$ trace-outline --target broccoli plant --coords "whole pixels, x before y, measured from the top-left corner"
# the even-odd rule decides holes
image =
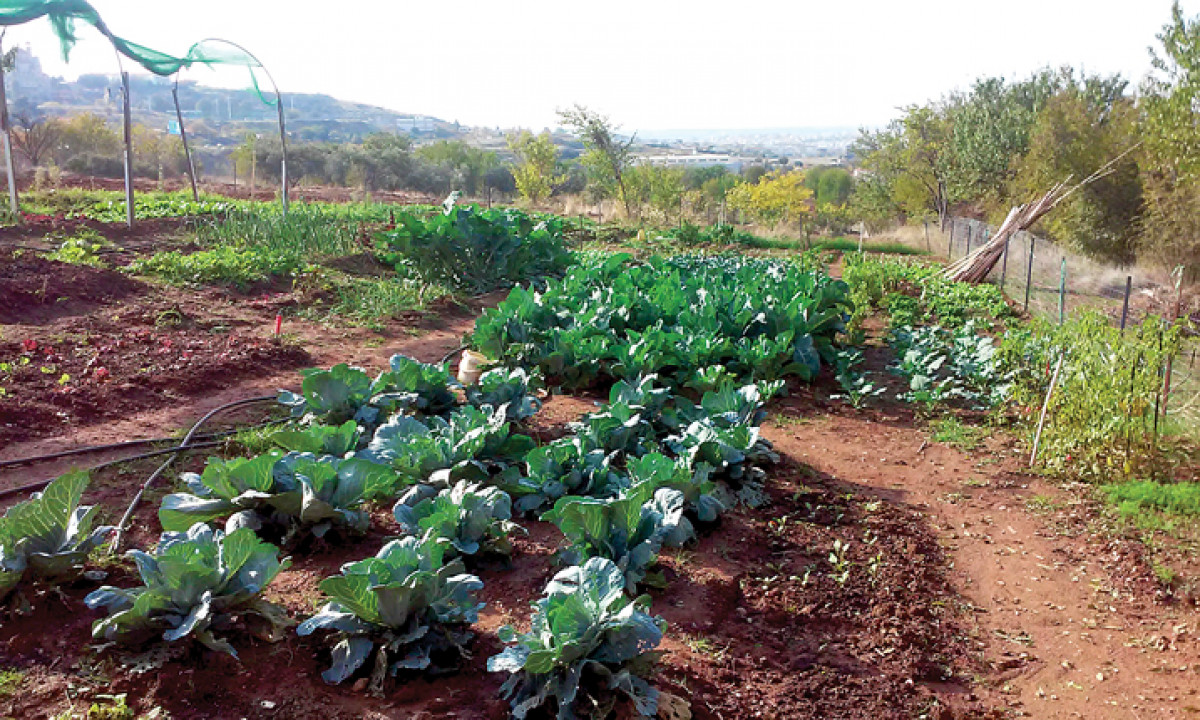
[[[245,621],[247,630],[263,639],[276,640],[288,621],[282,609],[260,597],[263,590],[290,561],[278,559],[278,548],[259,539],[249,527],[226,533],[199,522],[185,532],[164,532],[153,554],[131,549],[127,554],[135,561],[144,585],[128,589],[106,586],[89,594],[84,601],[90,609],[104,608],[110,615],[93,623],[93,638],[131,645],[142,643],[160,634],[163,640],[172,642],[191,636],[208,648],[238,657],[233,645],[214,633],[235,629],[239,620]]]
[[[267,524],[279,525],[289,532],[304,528],[321,538],[333,526],[342,526],[361,533],[367,529],[368,513],[360,507],[367,500],[391,494],[398,484],[396,473],[390,468],[358,457],[341,458],[292,452],[284,455],[276,451],[253,458],[210,459],[202,474],[184,473],[180,476],[190,492],[171,494],[164,498],[158,513],[163,529],[180,532],[195,523],[230,517],[230,527],[247,527],[258,529]]]
[[[432,536],[447,539],[456,551],[466,556],[484,552],[507,556],[511,554],[512,548],[508,538],[509,533],[521,527],[512,521],[511,498],[497,487],[487,487],[460,480],[453,488],[443,490],[435,496],[418,499],[420,494],[411,494],[412,504],[408,504],[403,500],[395,505],[394,512],[396,519],[407,534],[425,537]]]
[[[81,572],[88,554],[104,542],[115,529],[110,526],[93,526],[97,510],[94,506],[79,506],[80,500],[90,478],[85,471],[74,471],[55,478],[42,493],[35,493],[27,500],[9,508],[0,520],[0,599],[4,598],[24,579],[59,582]]]
[[[593,706],[611,701],[613,690],[628,695],[639,717],[653,717],[657,714],[658,693],[645,679],[661,655],[655,649],[662,639],[666,622],[649,614],[650,599],[647,595],[632,600],[624,595],[625,575],[611,560],[597,557],[559,572],[547,586],[545,596],[534,604],[531,631],[520,635],[507,625],[498,632],[501,640],[512,645],[488,660],[488,671],[511,673],[501,690],[511,704],[513,717],[522,720],[532,711],[552,702],[557,720],[575,720],[575,706],[586,698]]]
[[[542,515],[542,519],[555,523],[571,544],[562,552],[562,559],[568,564],[576,564],[592,557],[603,557],[613,561],[624,575],[626,587],[632,594],[639,582],[645,579],[648,568],[656,561],[658,553],[664,544],[678,548],[694,537],[694,528],[684,516],[684,495],[678,491],[668,488],[657,489],[649,483],[633,486],[614,498],[563,497],[556,502],[553,509]]]
[[[341,574],[321,581],[319,588],[330,600],[317,614],[300,624],[297,632],[304,637],[318,630],[335,631],[331,667],[321,675],[330,684],[339,684],[355,673],[374,655],[371,677],[372,690],[381,691],[385,673],[395,677],[402,670],[425,670],[449,656],[465,655],[464,647],[474,635],[465,626],[476,621],[483,604],[475,602],[474,595],[484,586],[477,576],[466,574],[461,560],[444,561],[449,542],[437,537],[408,537],[387,543],[376,556],[342,566]]]

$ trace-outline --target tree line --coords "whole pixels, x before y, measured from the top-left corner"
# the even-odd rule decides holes
[[[1092,257],[1123,264],[1142,259],[1187,266],[1194,274],[1200,254],[1200,125],[1196,121],[1200,97],[1200,18],[1186,18],[1177,2],[1150,55],[1154,72],[1135,89],[1124,77],[1094,75],[1069,69],[1045,69],[1015,83],[1002,78],[980,78],[965,92],[955,92],[937,101],[908,107],[882,131],[862,131],[851,152],[863,171],[851,202],[851,215],[872,225],[883,225],[898,218],[945,220],[953,211],[980,215],[999,223],[1011,207],[1034,199],[1068,177],[1078,182],[1107,167],[1103,176],[1087,184],[1043,220],[1039,231]]]

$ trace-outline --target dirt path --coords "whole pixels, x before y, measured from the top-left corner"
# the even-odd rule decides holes
[[[1200,623],[1195,612],[1154,602],[1123,550],[1094,537],[1056,530],[1056,514],[1036,510],[1064,502],[1064,494],[1039,480],[1013,472],[1021,466],[1011,447],[995,437],[972,455],[928,441],[928,435],[907,421],[847,411],[769,425],[767,434],[780,451],[885,500],[911,505],[924,512],[953,563],[952,577],[957,590],[973,607],[975,637],[990,673],[981,678],[981,694],[992,694],[993,705],[1009,708],[1010,714],[1041,718],[1184,718],[1200,716]]]

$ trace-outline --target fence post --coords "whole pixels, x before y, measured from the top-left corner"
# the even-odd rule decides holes
[[[1006,283],[1007,264],[1008,260],[1009,248],[1013,235],[1010,234],[1005,243],[1002,261],[1002,269],[1000,287],[1003,295]]]
[[[1129,307],[1132,285],[1132,275],[1126,277],[1127,278],[1124,295],[1120,326],[1120,331],[1123,333],[1126,329]]]
[[[1030,241],[1028,262],[1027,279],[1024,304],[1024,311],[1028,312],[1029,308],[1032,277],[1032,271],[1034,259],[1036,236],[1030,234]]]
[[[1164,373],[1164,382],[1162,394],[1163,398],[1162,405],[1162,413],[1165,419],[1170,394],[1174,354],[1167,357]],[[1183,267],[1179,266],[1175,269],[1176,279],[1176,293],[1177,295],[1172,314],[1172,324],[1177,321],[1181,310],[1182,298]]]
[[[125,194],[127,226],[132,228],[134,224],[135,213],[134,204],[133,170],[133,157],[131,127],[131,108],[129,74],[123,70],[121,73],[122,87],[123,121]]]
[[[954,232],[956,220],[952,218],[950,222],[950,228],[948,244],[948,254],[947,252],[948,259],[952,259],[952,252],[954,237]]]
[[[972,227],[970,223],[968,225],[966,240],[964,257],[970,254],[971,243],[972,235]]]
[[[1065,301],[1066,289],[1067,267],[1067,261],[1064,254],[1061,261],[1059,296],[1059,325],[1064,324],[1065,318]]]
[[[7,103],[4,84],[4,70],[0,66],[0,133],[2,133],[3,145],[5,156],[9,203],[10,210],[16,222],[20,222],[18,191],[16,183],[15,166]],[[0,49],[0,57],[4,54]]]

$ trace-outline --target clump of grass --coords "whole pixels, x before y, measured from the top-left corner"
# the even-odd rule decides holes
[[[136,260],[127,267],[128,272],[156,276],[172,284],[207,284],[230,285],[243,289],[274,277],[294,277],[305,265],[298,254],[262,249],[239,250],[226,246],[221,246],[213,249],[187,254],[176,251],[160,252],[148,258]]]
[[[15,694],[24,680],[25,674],[17,669],[0,669],[0,697],[7,697]]]
[[[932,441],[950,445],[964,451],[969,452],[979,447],[986,435],[986,431],[982,428],[975,427],[963,424],[955,415],[932,421],[931,426],[933,430]]]
[[[1139,514],[1145,510],[1153,510],[1175,515],[1188,516],[1200,516],[1200,482],[1163,483],[1151,480],[1136,480],[1104,486],[1102,490],[1122,515],[1131,516]]]

